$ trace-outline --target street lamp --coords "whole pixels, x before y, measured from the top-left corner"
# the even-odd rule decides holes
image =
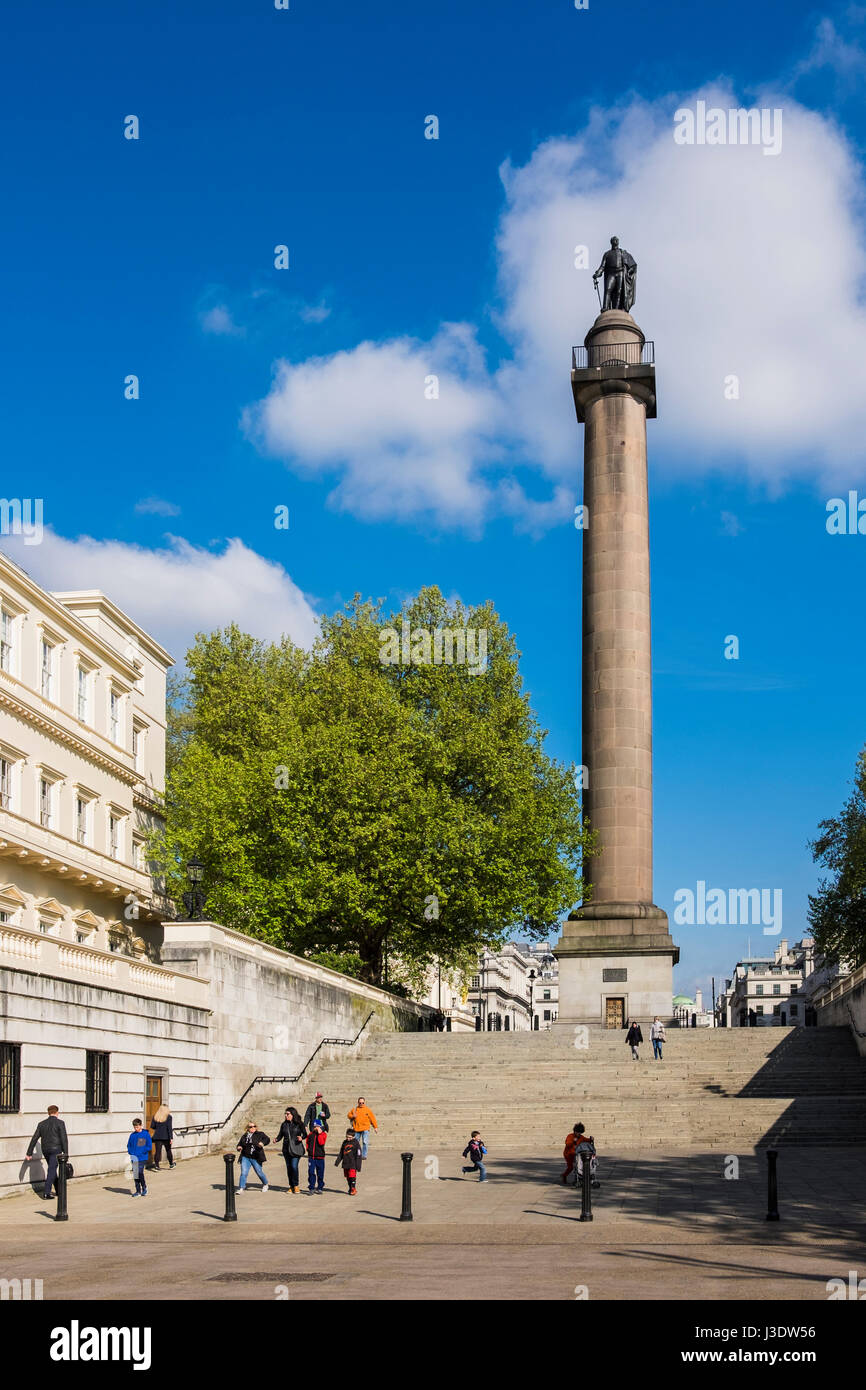
[[[533,1013],[533,994],[534,982],[536,977],[536,973],[534,969],[530,969],[528,973],[529,985],[529,1013],[530,1031],[533,1031],[534,1020]]]
[[[202,920],[202,913],[206,900],[206,895],[201,887],[205,872],[204,865],[195,857],[187,863],[187,876],[191,886],[190,891],[183,894],[183,902],[187,912],[187,920],[191,921]]]

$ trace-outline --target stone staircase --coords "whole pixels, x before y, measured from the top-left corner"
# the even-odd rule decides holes
[[[560,1150],[565,1134],[581,1119],[604,1153],[635,1150],[743,1152],[758,1145],[866,1145],[866,1065],[846,1028],[797,1029],[669,1030],[663,1063],[654,1062],[648,1041],[635,1064],[621,1032],[589,1028],[576,1047],[569,1032],[373,1034],[353,1058],[327,1063],[305,1081],[300,1093],[289,1088],[257,1093],[249,1113],[273,1137],[289,1102],[303,1112],[317,1089],[321,1089],[332,1110],[331,1133],[342,1137],[347,1109],[363,1094],[380,1122],[376,1147],[432,1153],[463,1148],[473,1127],[480,1129],[491,1150],[542,1154]]]

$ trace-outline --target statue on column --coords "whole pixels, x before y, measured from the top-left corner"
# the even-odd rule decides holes
[[[597,287],[599,278],[604,277],[604,290],[603,311],[612,309],[630,312],[636,298],[636,286],[637,264],[632,256],[620,247],[618,237],[614,236],[611,240],[610,250],[604,253],[599,267],[593,276],[593,284]]]

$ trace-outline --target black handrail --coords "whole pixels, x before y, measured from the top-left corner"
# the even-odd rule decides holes
[[[638,340],[634,339],[620,342],[592,343],[589,348],[582,346],[572,347],[572,369],[581,370],[617,365],[640,365],[649,366],[655,364],[655,349],[653,340],[646,340],[642,343]]]
[[[298,1075],[294,1076],[256,1076],[236,1103],[224,1121],[186,1126],[174,1129],[174,1135],[179,1136],[204,1133],[225,1128],[252,1089],[258,1084],[294,1084],[300,1081],[309,1068],[322,1047],[332,1045],[355,1046],[376,1011],[371,1010],[354,1039],[322,1038]]]

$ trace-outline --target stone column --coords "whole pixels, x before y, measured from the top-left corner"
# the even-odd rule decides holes
[[[582,760],[587,769],[583,811],[597,838],[597,854],[585,866],[591,890],[577,920],[566,922],[556,953],[560,961],[560,1025],[605,1021],[606,996],[623,999],[626,1015],[642,1018],[671,1015],[672,967],[679,955],[669,934],[666,914],[652,903],[652,704],[646,420],[656,416],[655,365],[644,361],[644,335],[629,313],[611,309],[601,313],[585,339],[587,365],[573,368],[572,385],[578,421],[584,424],[584,504],[587,509],[583,541]]]

